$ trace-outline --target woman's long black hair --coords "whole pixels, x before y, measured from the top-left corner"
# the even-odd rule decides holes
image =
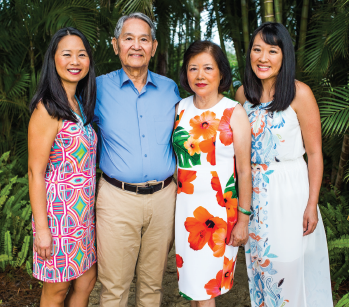
[[[249,45],[246,58],[246,68],[244,78],[244,91],[246,99],[255,106],[259,105],[262,94],[263,88],[261,81],[252,70],[250,57],[251,51],[256,35],[260,35],[265,43],[270,45],[279,46],[282,51],[282,64],[275,83],[275,93],[272,101],[267,108],[270,111],[281,111],[287,109],[293,100],[296,92],[295,85],[295,56],[294,47],[289,33],[285,27],[279,23],[265,22],[254,31],[251,39]]]
[[[30,113],[34,111],[38,103],[42,101],[49,115],[59,120],[64,119],[77,122],[77,119],[70,107],[67,95],[62,84],[61,79],[56,70],[55,63],[55,55],[58,45],[62,38],[68,35],[74,35],[80,37],[83,43],[90,60],[89,72],[83,79],[79,81],[76,90],[76,95],[79,99],[82,105],[83,110],[81,110],[85,116],[85,124],[92,122],[96,100],[96,86],[94,66],[91,47],[85,36],[79,31],[71,27],[67,27],[57,31],[53,36],[45,54],[40,79],[37,89],[29,105]]]

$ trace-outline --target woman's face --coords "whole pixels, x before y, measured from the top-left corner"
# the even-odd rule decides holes
[[[88,74],[89,70],[90,60],[84,45],[82,41],[78,36],[72,35],[67,35],[61,39],[58,45],[55,55],[55,64],[56,70],[62,81],[63,85],[76,84]]]
[[[279,46],[271,45],[265,43],[260,34],[257,34],[254,41],[251,51],[250,56],[251,65],[252,69],[258,78],[262,80],[266,80],[276,78],[280,70],[282,63],[283,56],[281,48]]]
[[[222,77],[217,64],[213,57],[207,52],[204,52],[192,57],[188,63],[187,74],[188,83],[190,87],[194,93],[200,96],[206,96],[214,92],[218,92],[218,88]]]

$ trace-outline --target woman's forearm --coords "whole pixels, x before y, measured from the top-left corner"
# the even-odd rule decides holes
[[[47,208],[46,201],[46,187],[44,178],[44,174],[36,173],[29,171],[28,180],[29,178],[29,193],[32,210],[34,218],[35,226],[35,230],[47,230],[48,228]]]
[[[244,170],[239,172],[238,175],[239,182],[238,186],[239,190],[239,206],[244,209],[248,211],[250,211],[251,207],[252,185],[251,169],[249,167]],[[238,221],[247,221],[249,220],[249,216],[239,211],[238,212]]]
[[[311,153],[307,155],[308,157],[308,164],[309,186],[309,196],[308,205],[312,206],[316,206],[318,202],[318,199],[322,180],[323,172],[323,159],[321,151],[316,153]]]

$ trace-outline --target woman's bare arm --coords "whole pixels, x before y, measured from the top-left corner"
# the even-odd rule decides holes
[[[246,101],[246,98],[244,94],[244,90],[243,86],[240,86],[235,95],[235,100],[237,101],[243,106]]]
[[[315,230],[318,221],[317,208],[318,199],[322,180],[323,170],[322,144],[320,115],[318,106],[314,96],[310,88],[302,82],[296,81],[296,96],[291,105],[297,115],[300,125],[303,139],[308,159],[309,189],[309,197],[307,206],[304,214],[303,223],[304,236],[310,234]]]
[[[51,117],[43,105],[40,102],[32,115],[29,123],[28,132],[28,150],[29,154],[28,159],[28,168],[29,192],[32,210],[34,218],[36,234],[34,244],[34,248],[42,258],[50,260],[52,245],[52,239],[48,223],[46,201],[45,172],[49,158],[51,148],[61,124],[58,120]]]
[[[235,156],[236,156],[236,165],[239,183],[239,206],[245,210],[250,211],[252,188],[251,165],[250,163],[251,159],[251,130],[249,121],[246,113],[242,106],[237,105],[232,115],[230,124],[233,131]],[[238,212],[238,221],[232,232],[230,243],[234,246],[236,246],[247,243],[248,237],[248,228],[249,216],[239,211]]]

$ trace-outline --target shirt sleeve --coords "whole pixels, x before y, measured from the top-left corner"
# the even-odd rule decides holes
[[[179,91],[177,84],[175,84],[174,91],[177,98],[177,102],[176,102],[177,104],[180,100],[181,102],[182,97],[181,99]]]

